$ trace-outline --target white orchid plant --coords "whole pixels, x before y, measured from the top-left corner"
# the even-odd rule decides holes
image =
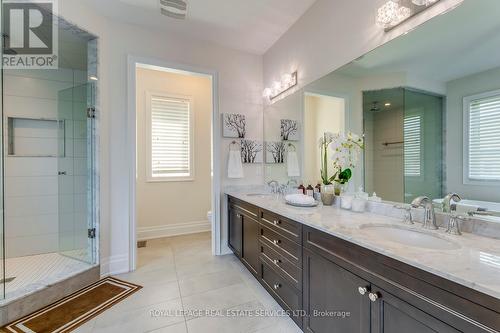
[[[354,133],[350,132],[346,134],[342,133],[334,134],[327,131],[319,141],[319,146],[321,150],[322,157],[321,164],[321,177],[324,185],[331,185],[334,181],[340,184],[344,184],[348,183],[352,176],[352,170],[356,165],[358,161],[360,152],[364,149],[364,142],[362,137]],[[332,153],[331,158],[335,172],[330,178],[328,175],[328,148]]]

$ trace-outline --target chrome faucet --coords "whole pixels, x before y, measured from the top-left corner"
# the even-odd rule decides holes
[[[463,220],[464,218],[456,214],[456,205],[452,205],[450,201],[460,202],[461,198],[458,194],[454,193],[449,193],[443,200],[442,204],[444,213],[450,213],[446,230],[446,233],[454,235],[461,235],[459,220]]]
[[[425,196],[421,196],[413,200],[411,204],[413,208],[417,208],[421,207],[425,208],[425,216],[423,226],[424,230],[425,229],[437,230],[438,228],[436,222],[435,214],[434,209],[432,202],[429,198]]]
[[[279,185],[279,182],[275,180],[272,180],[267,183],[267,184],[270,188],[271,186],[271,192],[273,193],[277,193]]]
[[[453,207],[451,203],[452,199],[455,202],[459,202],[461,201],[461,197],[458,194],[454,193],[449,193],[443,200],[442,204],[442,208],[444,213],[451,213],[454,209],[456,212],[456,205]]]

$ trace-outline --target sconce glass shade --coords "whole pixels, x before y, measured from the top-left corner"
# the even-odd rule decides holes
[[[396,24],[405,20],[411,16],[411,12],[410,8],[402,6],[398,9],[395,21]]]
[[[272,91],[270,88],[265,88],[267,89],[264,89],[263,93],[263,97],[266,98],[270,98],[273,92]]]
[[[287,87],[292,83],[293,77],[292,79],[292,74],[284,74],[281,79],[281,83],[283,87]]]
[[[273,95],[277,95],[281,90],[282,89],[281,82],[275,81],[272,86],[272,89]]]
[[[400,7],[398,3],[394,1],[387,1],[383,6],[378,9],[377,14],[377,24],[381,25],[382,27],[386,27],[390,25],[393,21],[397,19],[398,15],[398,12]]]

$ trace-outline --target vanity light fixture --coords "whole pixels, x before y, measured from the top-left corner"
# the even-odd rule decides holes
[[[98,80],[97,76],[93,75],[89,75],[88,79],[92,81],[98,81]]]
[[[390,107],[391,105],[392,104],[388,102],[388,103],[383,104],[387,107]]]
[[[440,0],[389,0],[377,10],[376,20],[377,24],[382,27],[387,31],[395,27],[415,15],[425,10]]]
[[[277,81],[273,82],[272,87],[264,89],[263,93],[263,97],[271,101],[271,102],[279,96],[281,95],[298,84],[297,71],[293,72],[282,75],[281,81]]]

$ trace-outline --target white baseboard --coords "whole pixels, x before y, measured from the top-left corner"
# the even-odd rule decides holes
[[[145,240],[168,237],[182,235],[204,232],[211,231],[211,224],[206,220],[204,221],[199,221],[183,223],[164,225],[149,227],[139,227],[137,230],[137,240]]]
[[[121,254],[123,255],[118,255],[107,257],[101,258],[100,273],[102,278],[103,277],[111,275],[115,275],[129,272],[129,263],[127,254]]]

